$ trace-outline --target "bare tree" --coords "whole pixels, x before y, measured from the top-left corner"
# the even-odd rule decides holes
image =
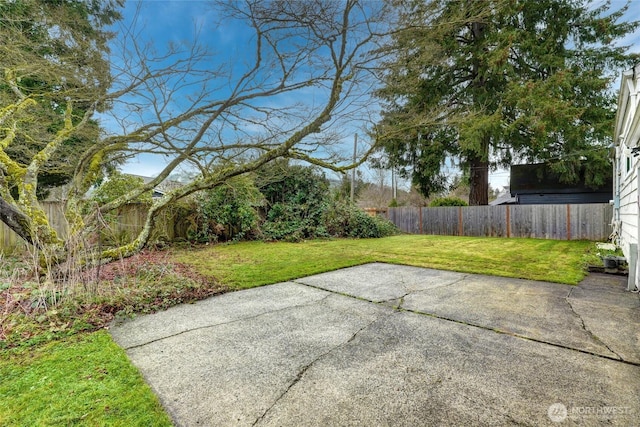
[[[178,47],[160,56],[154,54],[153,46],[139,46],[135,27],[122,29],[118,42],[119,49],[112,48],[110,90],[102,95],[99,91],[90,93],[94,98],[84,99],[83,115],[77,116],[73,95],[67,98],[63,126],[32,159],[26,170],[15,172],[5,150],[23,121],[33,119],[31,107],[42,101],[46,95],[21,92],[20,81],[27,68],[17,64],[5,70],[2,83],[13,89],[13,100],[2,104],[0,123],[4,126],[0,149],[0,162],[6,179],[1,186],[0,216],[2,220],[27,241],[60,256],[67,242],[56,235],[36,201],[37,175],[40,167],[68,138],[82,130],[101,108],[106,111],[98,116],[105,132],[93,145],[79,153],[65,212],[70,225],[70,237],[88,235],[101,215],[118,208],[159,184],[181,166],[199,171],[193,180],[168,192],[150,207],[143,230],[130,244],[103,252],[101,258],[130,255],[147,245],[158,214],[173,203],[200,190],[214,188],[231,178],[257,169],[278,158],[297,159],[342,171],[352,165],[335,164],[329,146],[337,139],[330,129],[341,115],[360,110],[351,100],[362,99],[362,85],[367,84],[369,64],[377,59],[370,53],[383,35],[381,29],[386,26],[382,3],[314,0],[310,1],[280,0],[268,2],[249,0],[243,2],[221,2],[213,5],[219,17],[244,23],[253,33],[239,61],[213,66],[216,53],[196,43],[185,48]],[[165,156],[166,166],[152,181],[83,215],[80,208],[81,198],[95,179],[105,159],[127,159],[145,153]],[[9,181],[16,183],[20,191],[17,198],[11,198]],[[42,66],[48,66],[46,58],[39,61]]]

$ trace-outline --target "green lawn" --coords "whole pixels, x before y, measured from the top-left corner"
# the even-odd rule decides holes
[[[170,426],[171,422],[157,400],[136,369],[129,362],[123,350],[114,344],[107,332],[101,331],[89,334],[79,334],[73,337],[33,348],[3,352],[0,360],[0,426],[67,426],[74,425],[97,426]]]
[[[476,238],[403,235],[380,239],[354,240],[322,240],[297,243],[276,243],[248,242],[191,248],[173,249],[173,256],[178,261],[195,266],[202,273],[216,278],[218,283],[233,289],[243,289],[287,280],[369,262],[385,262],[473,273],[551,281],[576,285],[585,275],[586,254],[594,248],[593,242],[526,239]],[[4,351],[0,360],[0,426],[64,425],[153,426],[171,425],[169,420],[136,369],[129,363],[123,351],[112,342],[107,332],[100,331],[93,333],[84,333],[42,345]],[[142,282],[139,286],[141,292],[151,284]]]
[[[593,246],[593,242],[531,239],[480,238],[462,237],[403,235],[378,239],[341,240],[318,240],[299,243],[281,243],[247,242],[178,251],[175,256],[180,261],[195,266],[201,274],[210,275],[231,288],[241,289],[293,279],[323,272],[370,262],[384,262],[464,272],[548,281],[575,285],[585,276],[585,252]]]

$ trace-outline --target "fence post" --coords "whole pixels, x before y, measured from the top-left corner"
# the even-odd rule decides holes
[[[510,206],[508,205],[504,206],[506,207],[506,237],[509,238],[511,237],[511,230],[510,211]]]
[[[420,206],[418,207],[419,211],[419,234],[423,234],[422,213],[422,207]]]
[[[567,240],[571,241],[571,221],[570,208],[570,204],[567,204]]]
[[[463,224],[462,211],[462,207],[458,207],[458,235],[461,236],[463,235]]]

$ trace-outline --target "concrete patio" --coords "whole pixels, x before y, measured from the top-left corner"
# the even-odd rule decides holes
[[[235,425],[316,426],[565,425],[637,425],[640,421],[640,300],[637,294],[626,292],[626,277],[593,273],[577,286],[466,274],[376,263],[369,264],[268,286],[225,294],[116,325],[110,331],[144,376],[178,426],[231,426]]]

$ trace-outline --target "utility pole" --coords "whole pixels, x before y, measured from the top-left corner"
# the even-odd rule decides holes
[[[392,191],[392,197],[393,199],[397,199],[397,179],[396,174],[395,167],[392,167],[391,171]]]
[[[350,199],[353,204],[354,201],[355,186],[356,172],[356,168],[354,165],[352,172],[351,178],[350,195]],[[353,159],[353,163],[355,166],[356,161],[357,151],[357,142],[358,136],[357,132],[354,136],[354,146]]]

